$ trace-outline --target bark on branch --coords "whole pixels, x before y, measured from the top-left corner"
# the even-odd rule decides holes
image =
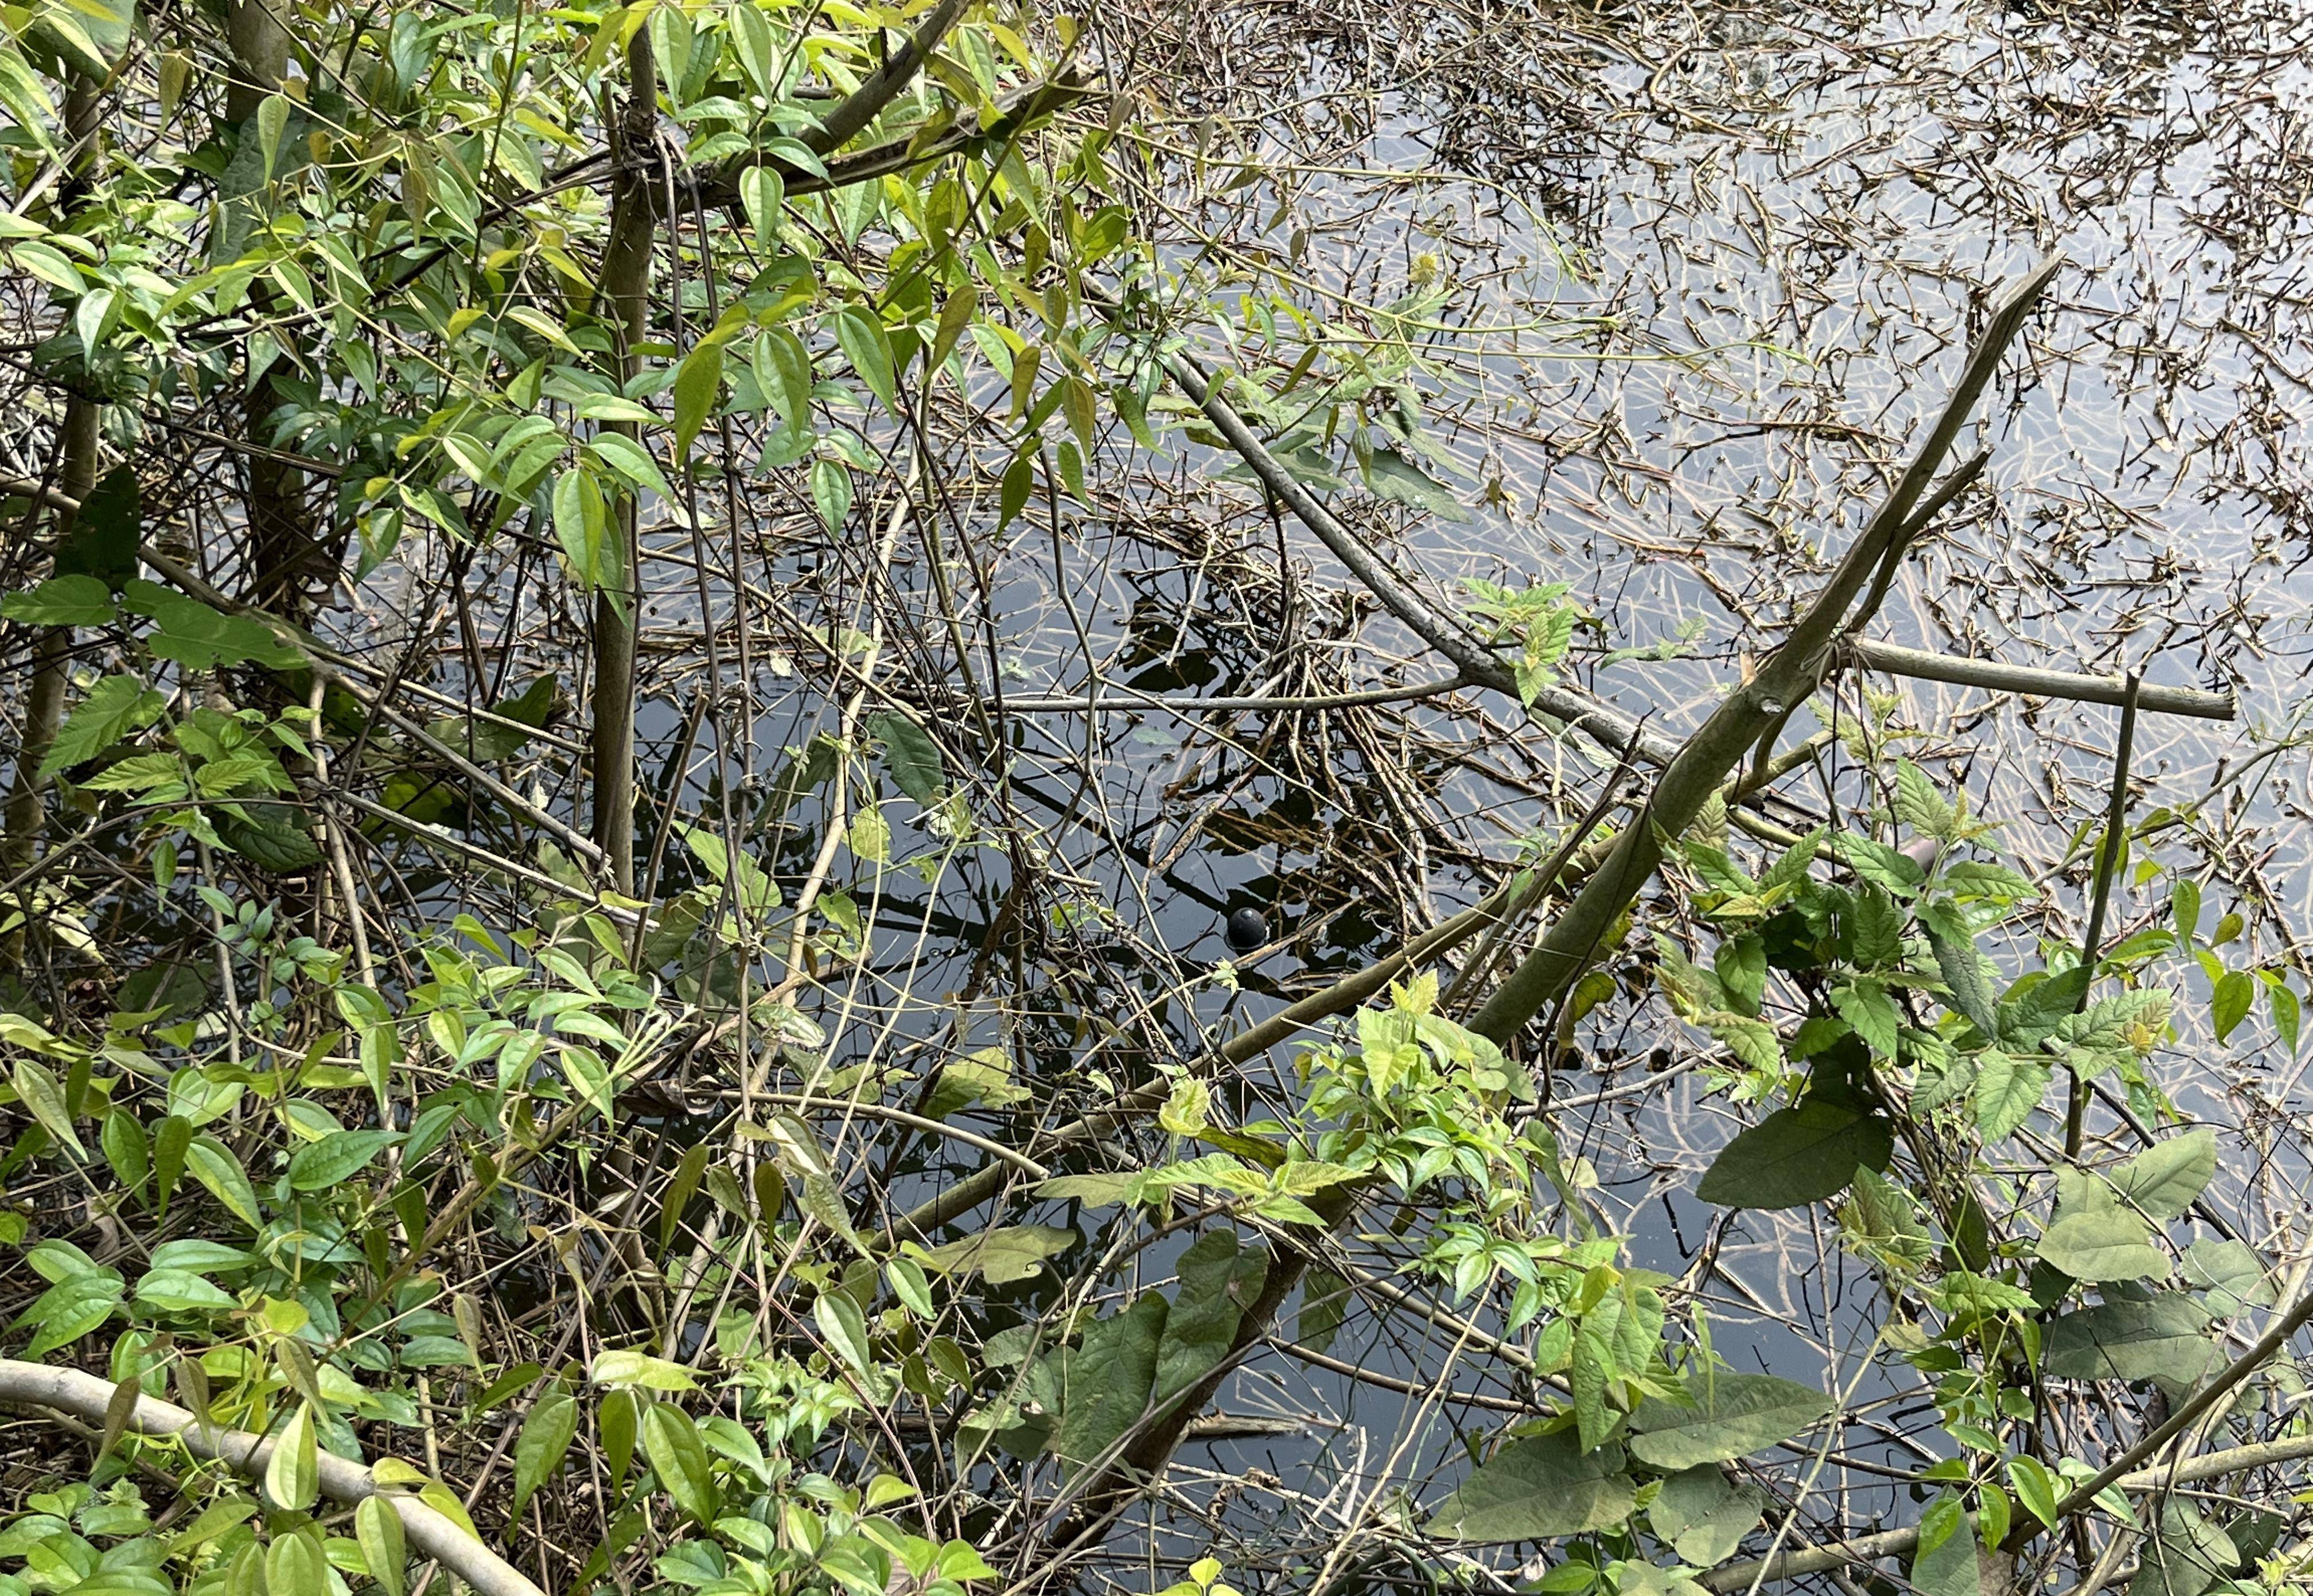
[[[1913,511],[2061,260],[2051,256],[2003,294],[1967,359],[1954,390],[1904,472],[1817,594],[1751,680],[1731,692],[1677,752],[1658,780],[1642,819],[1622,832],[1617,846],[1543,938],[1471,1021],[1471,1029],[1504,1044],[1570,985],[1599,951],[1614,924],[1660,864],[1664,842],[1684,833],[1739,762],[1820,683],[1831,648],[1849,624],[1849,613],[1888,552],[1913,526]]]
[[[450,1570],[483,1596],[545,1596],[540,1587],[446,1516],[411,1495],[380,1489],[369,1468],[324,1451],[318,1457],[320,1490],[331,1500],[348,1505],[382,1495],[400,1516],[408,1545]],[[266,1437],[200,1421],[189,1410],[150,1397],[139,1397],[129,1415],[126,1429],[143,1437],[178,1439],[195,1458],[222,1462],[248,1478],[261,1477],[275,1443]],[[0,1360],[0,1402],[54,1410],[99,1426],[105,1425],[117,1389],[115,1383],[79,1371],[13,1360]]]

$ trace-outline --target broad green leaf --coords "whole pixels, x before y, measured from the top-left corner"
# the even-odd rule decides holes
[[[2232,1032],[2247,1015],[2253,1006],[2255,995],[2255,980],[2247,970],[2228,970],[2216,983],[2212,998],[2212,1016],[2216,1039],[2221,1043],[2227,1041]]]
[[[2150,1244],[2150,1232],[2143,1218],[2122,1207],[2101,1181],[2082,1180],[2073,1200],[2066,1203],[2038,1241],[2037,1256],[2078,1281],[2102,1283],[2167,1276],[2170,1270],[2167,1258]]]
[[[559,1468],[576,1433],[579,1408],[572,1393],[558,1384],[545,1393],[526,1415],[515,1445],[514,1491],[512,1513],[518,1521],[524,1506],[541,1484]]]
[[[32,625],[84,627],[107,624],[118,617],[118,610],[104,582],[90,576],[55,576],[28,592],[11,593],[0,598],[0,617]]]
[[[166,701],[163,695],[132,676],[113,675],[96,683],[57,732],[39,769],[43,779],[92,759],[122,739],[158,720]]]
[[[330,1596],[330,1566],[316,1528],[308,1525],[292,1531],[275,1535],[265,1555],[267,1596]]]
[[[572,572],[586,590],[611,584],[612,575],[603,566],[607,517],[599,486],[590,472],[575,467],[564,471],[557,481],[552,498],[552,517],[557,538]]]
[[[135,0],[33,0],[26,31],[62,57],[72,68],[89,79],[103,80],[122,57],[131,40],[136,10]]]
[[[394,1138],[391,1133],[373,1130],[338,1131],[300,1149],[290,1160],[287,1177],[294,1190],[320,1191],[337,1186],[364,1169]]]
[[[1667,1477],[1649,1510],[1649,1520],[1657,1535],[1669,1542],[1684,1562],[1706,1568],[1732,1556],[1746,1534],[1758,1523],[1764,1505],[1763,1495],[1749,1486],[1737,1487],[1716,1465],[1701,1465]]]
[[[1963,914],[1946,903],[1923,907],[1919,918],[1940,974],[1951,992],[1953,1006],[1988,1038],[1997,1033],[1998,1008],[1987,966]]]
[[[712,339],[700,342],[682,362],[673,384],[675,436],[674,451],[679,463],[686,463],[694,440],[711,414],[721,390],[724,363],[723,345]]]
[[[840,1362],[857,1373],[873,1381],[876,1370],[870,1340],[862,1311],[851,1297],[838,1290],[822,1292],[814,1303],[813,1317],[830,1349]]]
[[[776,242],[784,204],[784,182],[778,173],[767,165],[756,163],[741,175],[739,184],[742,204],[760,246],[768,248]],[[752,13],[756,20],[761,21],[761,13]]]
[[[883,764],[902,793],[921,806],[929,807],[936,799],[945,775],[939,746],[912,719],[896,712],[879,712],[866,718],[866,730],[883,745]]]
[[[302,1399],[277,1433],[262,1477],[267,1494],[275,1508],[288,1511],[303,1511],[317,1500],[319,1486],[318,1447],[312,1410]]]
[[[1444,520],[1457,522],[1467,521],[1469,513],[1448,488],[1405,455],[1389,447],[1377,447],[1366,454],[1360,463],[1366,485],[1378,498],[1401,504]]]
[[[1735,1138],[1718,1156],[1696,1189],[1699,1198],[1721,1206],[1770,1209],[1798,1207],[1832,1196],[1847,1186],[1858,1168],[1884,1168],[1893,1149],[1892,1134],[1884,1120],[1844,1104],[1816,1097],[1773,1114]]]
[[[786,327],[775,327],[759,333],[754,341],[752,361],[759,386],[777,407],[790,430],[808,431],[812,419],[813,371],[810,356],[799,339]]]
[[[1988,1141],[1998,1141],[2013,1133],[2038,1108],[2053,1079],[2053,1066],[2038,1057],[1989,1048],[1980,1055],[1973,1099],[1978,1128]]]
[[[856,304],[846,308],[837,318],[838,342],[857,375],[890,412],[899,415],[893,357],[888,337],[879,319]]]
[[[823,457],[813,461],[809,472],[810,492],[823,525],[831,533],[840,532],[848,520],[853,501],[854,487],[849,468],[840,461]]]
[[[1648,1398],[1631,1413],[1630,1450],[1640,1460],[1663,1470],[1678,1470],[1746,1456],[1800,1433],[1832,1412],[1834,1405],[1823,1392],[1769,1375],[1723,1373],[1695,1381],[1693,1407],[1684,1406],[1661,1398]]]
[[[2171,1218],[2186,1212],[2212,1178],[2216,1168],[2216,1133],[2212,1127],[2202,1126],[2157,1143],[2110,1173],[2112,1183],[2124,1199],[2155,1219]]]
[[[713,1524],[719,1501],[713,1484],[711,1460],[691,1416],[670,1403],[652,1402],[642,1415],[642,1445],[660,1484],[683,1512],[702,1527]]]
[[[62,1085],[48,1069],[28,1057],[16,1062],[11,1074],[12,1083],[24,1106],[51,1137],[69,1150],[75,1160],[84,1162],[89,1156],[75,1130]]]
[[[1075,1231],[1041,1224],[996,1227],[928,1250],[924,1256],[925,1266],[960,1281],[977,1272],[993,1284],[1009,1284],[1035,1276],[1046,1260],[1065,1251],[1077,1239]]]
[[[1942,1520],[1941,1533],[1931,1536],[1922,1531],[1911,1572],[1911,1584],[1919,1596],[1979,1596],[1980,1586],[1977,1539],[1960,1507],[1957,1498],[1947,1490],[1929,1515]]]
[[[405,1532],[400,1512],[382,1494],[363,1499],[355,1514],[356,1537],[368,1573],[386,1596],[404,1596],[407,1557]]]
[[[1051,1443],[1070,1477],[1091,1466],[1141,1419],[1148,1406],[1168,1306],[1164,1297],[1149,1292],[1138,1299],[1129,1309],[1087,1326],[1080,1346],[1062,1351],[1056,1356],[1060,1418]]]
[[[2222,1353],[2204,1334],[2208,1313],[2200,1304],[2183,1293],[2164,1291],[2145,1301],[2115,1301],[2063,1314],[2047,1326],[2044,1340],[2044,1366],[2049,1374],[2063,1379],[2133,1380],[2153,1379],[2167,1384],[2188,1385],[2221,1364]]]
[[[1514,1441],[1502,1447],[1441,1503],[1430,1520],[1431,1531],[1461,1540],[1497,1542],[1542,1539],[1612,1527],[1625,1520],[1636,1503],[1636,1486],[1622,1470],[1621,1455],[1612,1447],[1584,1454],[1572,1430]]]
[[[206,1134],[192,1137],[186,1153],[187,1162],[198,1180],[254,1230],[262,1229],[263,1221],[252,1186],[236,1155],[220,1141]]]
[[[2157,1530],[2142,1550],[2139,1572],[2128,1587],[2128,1596],[2200,1596],[2219,1582],[2229,1580],[2243,1557],[2231,1536],[2187,1502],[2172,1495],[2164,1501]]]
[[[588,449],[609,468],[637,488],[646,488],[674,507],[681,501],[651,453],[638,441],[618,433],[602,432],[588,440]]]
[[[2057,1504],[2067,1493],[2056,1477],[2036,1459],[2026,1455],[2010,1459],[2007,1474],[2017,1500],[2045,1528],[2053,1529],[2058,1526]]]
[[[1188,1388],[1223,1361],[1237,1334],[1243,1310],[1259,1292],[1270,1263],[1265,1249],[1256,1247],[1241,1248],[1234,1230],[1218,1229],[1204,1232],[1183,1252],[1176,1265],[1180,1283],[1167,1310],[1158,1347],[1152,1398],[1161,1404]]]
[[[2270,1306],[2276,1295],[2265,1265],[2252,1248],[2237,1240],[2204,1237],[2192,1243],[2183,1254],[2183,1275],[2189,1283],[2205,1290],[2208,1309],[2220,1318],[2229,1318],[2252,1306]]]

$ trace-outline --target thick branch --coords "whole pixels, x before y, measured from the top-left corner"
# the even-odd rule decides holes
[[[409,1545],[455,1574],[483,1596],[544,1596],[539,1587],[443,1513],[410,1495],[380,1490],[369,1468],[322,1451],[318,1457],[320,1490],[329,1499],[349,1505],[381,1495],[400,1514]],[[193,1457],[222,1462],[249,1478],[261,1477],[275,1443],[268,1438],[198,1421],[190,1411],[152,1398],[140,1396],[130,1414],[126,1428],[141,1436],[180,1439]],[[78,1371],[12,1360],[0,1360],[0,1402],[49,1408],[101,1426],[105,1424],[118,1388],[111,1382]]]
[[[1878,641],[1857,640],[1848,645],[1857,664],[1886,674],[2034,696],[2115,705],[2124,702],[2126,688],[2123,680],[1945,655]],[[2141,687],[2137,702],[2142,710],[2222,720],[2235,719],[2238,707],[2232,693],[2147,684]]]
[[[1850,610],[1893,542],[1905,534],[1938,468],[2060,261],[2052,256],[2003,295],[1970,355],[1952,393],[1912,461],[1815,598],[1751,681],[1733,692],[1679,750],[1656,784],[1646,816],[1622,833],[1615,849],[1532,952],[1471,1021],[1471,1029],[1504,1044],[1571,983],[1601,948],[1612,927],[1661,862],[1663,842],[1683,834],[1740,761],[1821,679],[1827,652],[1846,624]]]

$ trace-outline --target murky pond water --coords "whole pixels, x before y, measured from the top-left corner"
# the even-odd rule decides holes
[[[2131,763],[2139,862],[2114,904],[2117,933],[2154,922],[2181,875],[2246,923],[2222,957],[2305,978],[2313,872],[2303,815],[2313,485],[2304,420],[2313,401],[2313,10],[2298,4],[1540,6],[1473,3],[1460,9],[1228,4],[1110,18],[1104,47],[1141,93],[1130,138],[1153,157],[1139,205],[1174,269],[1247,307],[1236,324],[1181,329],[1210,359],[1284,376],[1314,342],[1420,392],[1428,430],[1464,466],[1462,521],[1344,497],[1359,526],[1452,603],[1458,578],[1569,583],[1592,618],[1570,667],[1583,685],[1672,736],[1693,725],[1827,570],[1941,402],[1992,293],[2052,250],[2069,260],[1964,442],[1992,463],[1904,569],[1875,635],[1944,652],[2237,692],[2233,724],[2146,716]],[[885,546],[863,528],[828,547],[799,498],[755,527],[748,576],[770,595],[752,653],[761,702],[744,806],[761,816],[779,758],[890,690],[937,718],[952,754],[976,754],[975,798],[1018,840],[974,839],[923,873],[838,866],[872,949],[817,1010],[840,1065],[910,1068],[992,1045],[1083,1104],[1148,1054],[1179,1056],[1468,902],[1529,834],[1581,811],[1603,773],[1596,754],[1474,692],[1302,713],[1125,708],[1134,697],[1262,700],[1423,683],[1449,673],[1374,610],[1320,548],[1193,445],[1136,451],[1120,428],[1092,468],[1094,510],[1042,503],[997,533],[984,498]],[[1877,1321],[1874,1285],[1842,1261],[1820,1215],[1726,1217],[1683,1194],[1740,1119],[1690,1067],[1701,1042],[1632,1002],[1588,1021],[1560,1125],[1639,1254],[1707,1306],[1729,1358],[1846,1389]],[[1830,730],[1871,723],[2006,824],[2000,842],[2054,900],[2033,936],[2077,940],[2089,828],[2111,776],[2113,709],[1851,675],[1818,701]],[[1319,1535],[1369,1489],[1396,1489],[1461,1466],[1463,1433],[1503,1415],[1290,1364],[1236,1380],[1228,1412],[1310,1420],[1302,1435],[1212,1442],[1187,1478],[1247,1534]],[[2309,1094],[2265,1008],[2220,1045],[2207,1028],[2208,975],[2177,960],[2187,1045],[2163,1054],[2164,1084],[2187,1114],[2226,1127],[2226,1179],[2255,1240],[2304,1245],[2306,1151],[2271,1107]],[[711,799],[717,758],[688,718],[701,671],[684,534],[661,533],[649,778]],[[1875,1468],[1916,1466],[1917,1393],[1875,1380],[1845,1455],[1812,1499],[1851,1525],[1907,1503]],[[1415,1321],[1357,1317],[1332,1354],[1400,1382],[1437,1368],[1454,1336]],[[837,797],[821,789],[772,818],[775,869],[789,886],[811,877]],[[1825,815],[1880,801],[1867,772],[1835,744],[1790,792]],[[881,615],[875,686],[802,630]],[[1281,946],[1224,971],[1226,916],[1266,913]],[[1338,1495],[1279,1506],[1261,1471],[1341,1479]],[[939,1153],[917,1148],[903,1194],[946,1178]],[[898,858],[942,856],[944,838],[902,831]],[[859,1126],[841,1152],[892,1168]],[[1244,1094],[1291,1089],[1282,1059]],[[889,505],[895,481],[862,481],[860,504]],[[1358,1244],[1378,1271],[1396,1265],[1384,1239]]]

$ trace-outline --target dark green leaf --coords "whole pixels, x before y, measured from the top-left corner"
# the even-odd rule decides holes
[[[1746,1456],[1792,1437],[1822,1420],[1834,1406],[1830,1398],[1819,1391],[1771,1375],[1724,1373],[1697,1380],[1692,1393],[1696,1406],[1687,1406],[1658,1398],[1646,1398],[1631,1415],[1630,1449],[1640,1460],[1659,1469],[1678,1470]]]
[[[1522,1541],[1577,1534],[1617,1524],[1629,1515],[1636,1502],[1636,1486],[1623,1471],[1620,1455],[1613,1447],[1585,1454],[1571,1429],[1512,1442],[1502,1447],[1438,1507],[1430,1522],[1433,1531],[1458,1539],[1475,1541]]]
[[[1266,1250],[1256,1247],[1241,1249],[1235,1231],[1222,1228],[1203,1233],[1183,1254],[1177,1265],[1180,1284],[1166,1314],[1156,1358],[1152,1399],[1160,1404],[1186,1389],[1223,1360],[1237,1333],[1243,1309],[1258,1293],[1269,1263]]]
[[[576,1435],[578,1417],[577,1404],[570,1392],[558,1384],[542,1396],[525,1417],[514,1448],[515,1465],[513,1516],[518,1521],[526,1503],[543,1482],[558,1469]]]
[[[1885,1121],[1844,1104],[1818,1098],[1777,1112],[1737,1137],[1719,1153],[1696,1190],[1701,1199],[1721,1206],[1772,1209],[1797,1207],[1834,1195],[1848,1185],[1859,1167],[1884,1169],[1894,1143]]]
[[[2186,1385],[2215,1369],[2221,1362],[2221,1352],[2203,1335],[2208,1315],[2201,1305],[2182,1292],[2159,1292],[2148,1300],[2111,1301],[2063,1315],[2046,1327],[2044,1362],[2048,1374],[2065,1379],[2134,1380],[2150,1379]]]
[[[1081,1345],[1057,1355],[1060,1419],[1051,1444],[1071,1477],[1099,1459],[1148,1411],[1168,1306],[1162,1296],[1148,1292],[1124,1312],[1095,1322],[1085,1330]]]
[[[920,805],[928,807],[935,801],[945,776],[939,746],[911,718],[894,712],[880,712],[867,717],[867,730],[882,745],[884,764],[902,793]]]
[[[2203,1125],[2153,1145],[2111,1173],[2112,1183],[2124,1199],[2153,1219],[2167,1219],[2184,1213],[2212,1179],[2216,1168],[2216,1134],[2213,1129]]]

